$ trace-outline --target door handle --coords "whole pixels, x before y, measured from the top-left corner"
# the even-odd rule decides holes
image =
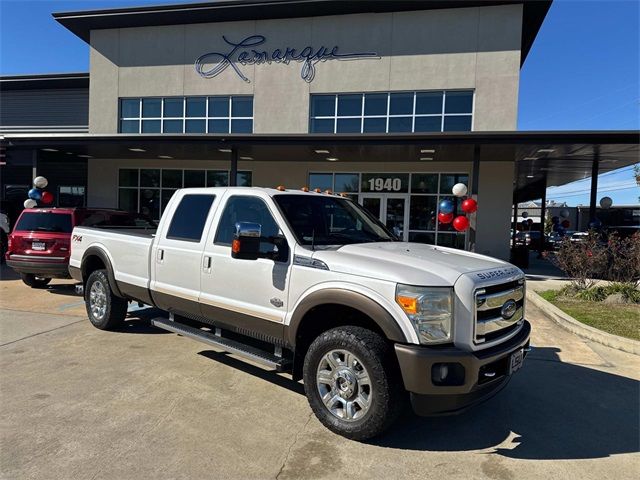
[[[209,256],[204,256],[203,261],[203,271],[210,274],[212,262],[212,258]]]
[[[162,249],[158,249],[157,252],[157,261],[158,263],[162,263],[164,259],[164,250]]]

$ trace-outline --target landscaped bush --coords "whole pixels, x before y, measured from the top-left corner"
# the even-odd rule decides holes
[[[630,237],[622,239],[615,233],[610,235],[608,239],[607,252],[609,259],[605,279],[616,282],[636,282],[640,277],[640,234],[637,233]]]
[[[640,304],[640,290],[637,289],[635,283],[613,283],[608,285],[597,286],[574,293],[575,297],[585,300],[592,301],[603,301],[611,295],[617,294],[621,294],[624,300],[629,303],[635,303]]]

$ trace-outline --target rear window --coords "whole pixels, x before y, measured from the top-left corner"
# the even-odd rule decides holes
[[[24,212],[20,218],[15,228],[16,231],[36,231],[62,233],[72,233],[72,221],[71,214],[54,213],[46,212]]]
[[[184,196],[173,215],[166,237],[168,239],[196,242],[200,242],[202,237],[207,217],[215,197],[212,195],[193,194]]]

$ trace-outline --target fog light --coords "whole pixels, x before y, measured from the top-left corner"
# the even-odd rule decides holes
[[[432,365],[431,375],[433,384],[439,386],[458,386],[464,384],[465,370],[461,364],[457,363],[437,363]]]

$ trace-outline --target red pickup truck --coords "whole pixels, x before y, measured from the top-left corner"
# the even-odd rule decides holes
[[[43,288],[54,278],[70,278],[68,269],[70,250],[71,232],[75,226],[85,226],[118,228],[145,227],[155,230],[156,226],[151,219],[141,214],[111,209],[77,208],[35,208],[23,210],[8,238],[8,244],[5,256],[7,265],[20,274],[24,283],[33,288]]]

